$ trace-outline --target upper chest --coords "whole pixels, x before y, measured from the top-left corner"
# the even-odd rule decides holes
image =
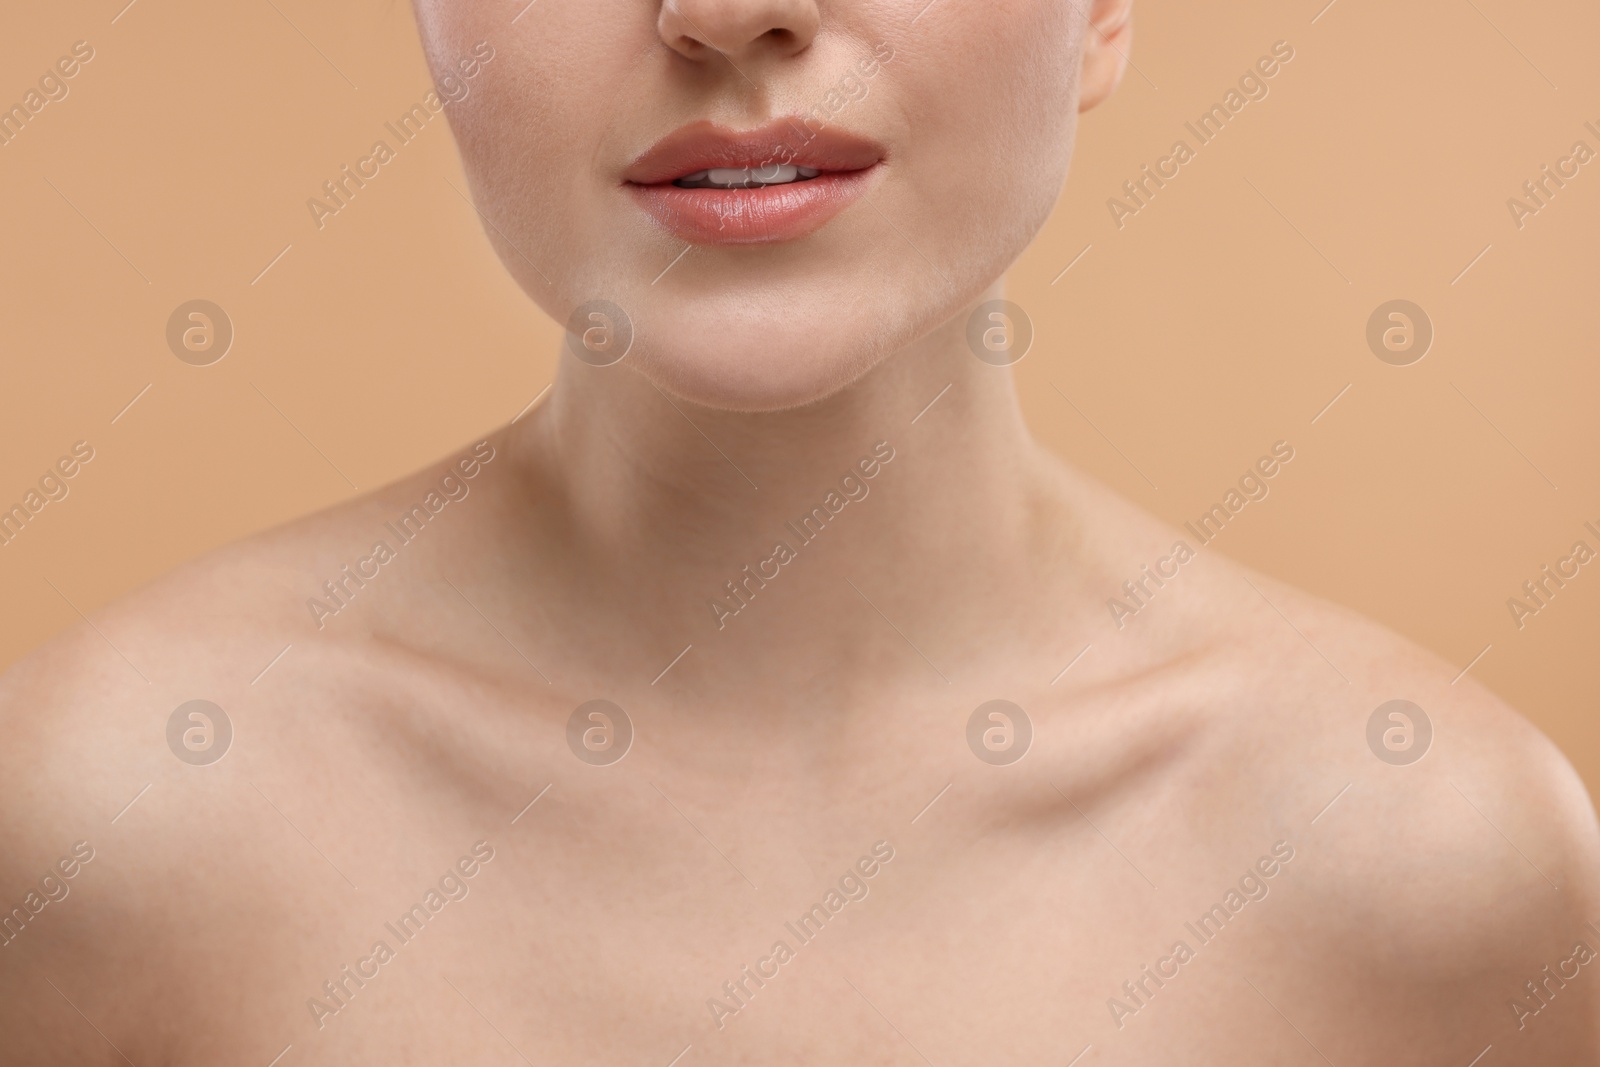
[[[1103,1063],[1146,1063],[1180,1034],[1189,1059],[1163,1057],[1160,1062],[1224,1062],[1243,1026],[1260,1026],[1263,1008],[1241,976],[1274,990],[1281,979],[1270,893],[1230,910],[1230,883],[1211,894],[1220,910],[1175,905],[1087,838],[1063,842],[1056,858],[982,845],[946,857],[905,835],[886,863],[869,842],[825,877],[763,880],[755,886],[699,862],[639,868],[636,879],[591,880],[599,868],[565,864],[531,839],[504,838],[471,878],[445,876],[355,913],[327,938],[291,946],[298,978],[255,990],[250,1001],[293,1023],[291,1039],[308,1062],[515,1062],[510,1049],[534,1062],[665,1063],[688,1047],[699,1062],[775,1064],[1028,1061],[1063,1062],[1090,1045]],[[1250,1039],[1257,1053],[1281,1044],[1269,1030]],[[1292,862],[1277,873],[1276,893],[1294,874]]]
[[[1252,954],[1250,929],[1274,906],[1251,890],[1227,938],[1202,946],[1190,924],[1225,895],[1272,842],[1247,824],[1197,846],[1193,830],[1222,818],[1149,749],[1123,728],[1139,719],[1107,711],[1068,737],[1050,713],[1037,715],[1031,752],[1012,765],[982,760],[970,745],[965,714],[937,710],[901,745],[890,730],[866,734],[878,758],[820,767],[803,745],[684,745],[648,707],[621,709],[628,722],[571,719],[499,703],[451,716],[463,693],[411,704],[387,696],[352,714],[305,704],[296,722],[324,724],[320,731],[288,729],[272,764],[255,772],[276,797],[233,835],[271,849],[238,906],[213,898],[209,920],[246,926],[236,952],[272,961],[241,978],[250,995],[229,1001],[312,1062],[494,1062],[493,1056],[665,1063],[685,1047],[717,1063],[896,1063],[916,1044],[979,1061],[997,1047],[1052,1061],[1091,1043],[1138,1058],[1142,1045],[1188,1017],[1228,1011],[1247,986],[1219,983],[1228,952]],[[584,758],[584,729],[629,735],[621,758]],[[1206,856],[1221,842],[1222,867]]]
[[[1227,1047],[1217,1018],[1251,1017],[1250,990],[1233,978],[1241,963],[1256,962],[1294,863],[1274,863],[1271,877],[1252,872],[1272,841],[1221,877],[1189,877],[1191,855],[1173,838],[1120,831],[1114,806],[1078,813],[1046,782],[998,790],[979,776],[932,783],[916,806],[897,812],[899,793],[864,805],[815,800],[828,832],[792,835],[793,821],[753,807],[748,796],[700,797],[643,776],[626,787],[572,779],[530,784],[520,805],[455,808],[425,819],[426,804],[402,808],[404,830],[355,851],[329,850],[361,887],[352,891],[308,861],[290,881],[322,885],[324,922],[261,910],[233,916],[261,934],[255,950],[276,957],[241,1003],[273,1019],[308,1062],[496,1062],[495,1056],[607,1063],[665,1062],[688,1046],[701,1061],[732,1063],[910,1063],[939,1050],[932,1062],[983,1061],[1001,1048],[1020,1059],[1064,1062],[1087,1044],[1102,1049],[1102,1062],[1138,1062],[1178,1027],[1191,1026],[1190,1050]]]

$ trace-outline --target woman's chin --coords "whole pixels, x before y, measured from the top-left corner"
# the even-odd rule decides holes
[[[771,412],[801,407],[823,400],[851,385],[881,360],[888,350],[877,337],[841,328],[803,329],[766,323],[743,329],[674,329],[669,336],[676,338],[705,338],[704,342],[687,345],[676,341],[665,346],[642,343],[633,367],[664,391],[689,403],[713,409],[743,412]]]
[[[823,356],[808,345],[789,350],[769,346],[764,349],[698,349],[692,353],[661,353],[642,358],[635,367],[664,391],[687,402],[710,409],[751,413],[783,411],[819,402],[847,387],[871,366],[867,357],[833,353]]]

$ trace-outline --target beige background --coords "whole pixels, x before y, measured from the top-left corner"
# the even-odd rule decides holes
[[[1215,543],[1225,553],[1376,618],[1466,668],[1514,704],[1561,744],[1594,790],[1600,785],[1600,562],[1592,564],[1519,632],[1505,604],[1525,581],[1600,522],[1600,368],[1595,359],[1600,160],[1591,163],[1518,231],[1505,204],[1523,185],[1600,125],[1600,7],[1569,0],[1531,10],[1508,0],[1315,1],[1140,2],[1132,68],[1116,98],[1083,122],[1076,164],[1055,215],[1010,276],[1010,297],[1031,313],[1038,340],[1017,370],[1030,423],[1052,448],[1176,523],[1202,512],[1277,438],[1292,441],[1298,457]],[[560,331],[514,289],[482,238],[444,122],[435,122],[319,233],[304,202],[429,88],[408,6],[396,1],[243,0],[223,5],[184,0],[15,5],[0,41],[0,104],[10,105],[81,38],[97,55],[0,155],[0,337],[0,504],[15,503],[74,441],[88,439],[97,456],[0,557],[0,667],[90,612],[196,553],[385,483],[514,416],[550,381]],[[1119,231],[1105,201],[1185,130],[1279,39],[1296,50],[1269,88]],[[178,362],[163,339],[169,313],[196,296],[222,304],[238,331],[228,357],[204,369]],[[1369,313],[1397,296],[1422,304],[1437,329],[1431,352],[1408,368],[1380,363],[1363,339]],[[482,0],[515,15],[525,0]]]

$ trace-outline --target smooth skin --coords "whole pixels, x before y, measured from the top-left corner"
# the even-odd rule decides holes
[[[965,320],[1043,222],[1065,177],[1078,113],[1113,91],[1132,41],[1128,1],[807,0],[542,0],[511,25],[504,5],[417,0],[424,45],[437,73],[487,39],[498,56],[451,118],[490,238],[528,294],[556,318],[599,295],[629,310],[637,349],[607,369],[566,357],[546,402],[490,439],[467,487],[404,546],[386,526],[427,498],[457,461],[192,563],[38,651],[0,680],[0,906],[22,905],[77,841],[94,851],[0,950],[0,1064],[410,1064],[1300,1064],[1600,1064],[1600,835],[1583,785],[1551,743],[1479,685],[1379,627],[1201,549],[1123,628],[1105,601],[1182,536],[1044,453],[1023,426],[1008,372],[972,358]],[[696,249],[651,285],[681,248],[630,205],[618,176],[656,138],[701,117],[743,129],[810,108],[859,56],[886,39],[896,56],[836,121],[888,149],[869,200],[785,246]],[[853,501],[730,618],[707,605],[876,448],[893,452]],[[235,736],[221,761],[192,767],[167,748],[172,709],[200,697],[225,708]],[[1434,737],[1420,762],[1392,766],[1367,747],[1372,710],[1399,697],[1427,709]],[[1034,738],[1020,762],[991,766],[967,746],[973,709],[999,697],[1026,710]],[[567,742],[573,709],[599,698],[624,708],[636,736],[619,763],[590,765]],[[383,539],[395,555],[330,614],[307,603]],[[829,921],[807,944],[785,927],[821,901]],[[1229,921],[1205,943],[1188,928],[1220,901]],[[420,902],[426,928],[406,942],[386,927]]]

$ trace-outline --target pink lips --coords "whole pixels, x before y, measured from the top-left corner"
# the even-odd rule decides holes
[[[657,222],[686,242],[703,245],[765,244],[792,240],[820,228],[866,192],[871,175],[886,156],[881,145],[829,128],[812,131],[800,119],[780,120],[757,130],[738,132],[706,122],[693,123],[663,138],[637,159],[623,175],[632,196]],[[770,172],[782,164],[818,170],[816,177],[771,186],[748,188],[682,188],[673,181],[706,170],[720,168]]]

